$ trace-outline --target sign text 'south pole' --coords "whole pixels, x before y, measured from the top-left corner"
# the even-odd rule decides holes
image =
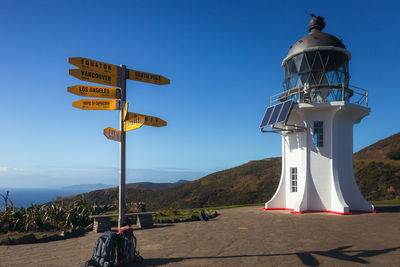
[[[120,129],[121,133],[120,152],[120,168],[119,191],[119,209],[118,228],[123,227],[125,222],[125,184],[126,180],[125,178],[126,170],[125,166],[126,162],[126,135],[124,127],[123,113],[123,109],[125,105],[126,99],[126,74],[127,70],[125,65],[121,65],[121,79],[120,77],[121,84],[120,89],[121,87],[121,93],[120,116]]]

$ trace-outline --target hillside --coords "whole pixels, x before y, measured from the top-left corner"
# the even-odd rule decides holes
[[[262,160],[251,161],[245,164],[229,169],[214,173],[192,182],[188,182],[175,187],[162,189],[144,189],[128,187],[126,191],[127,202],[137,202],[142,201],[146,203],[149,211],[174,205],[184,208],[189,208],[226,205],[257,203],[264,202],[272,197],[278,185],[281,171],[281,158],[270,158]],[[400,134],[396,134],[361,150],[354,155],[354,171],[356,180],[363,195],[369,200],[400,199],[400,160],[390,160],[385,157],[386,153],[398,147]],[[118,188],[99,190],[83,194],[86,199],[101,204],[117,203]],[[73,200],[82,196],[80,195],[64,198],[64,201]],[[381,155],[380,159],[375,155]]]
[[[356,153],[355,152],[354,158],[357,159],[373,159],[377,160],[388,159],[387,154],[388,152],[393,151],[400,151],[400,133],[391,136],[387,138],[381,140],[371,145],[364,148]]]
[[[127,202],[137,202],[141,201],[146,203],[148,209],[151,210],[167,207],[173,204],[183,208],[212,206],[262,202],[271,197],[279,181],[281,168],[281,158],[271,158],[269,159],[251,161],[245,164],[229,169],[211,174],[195,181],[186,183],[176,187],[161,189],[148,189],[126,188],[126,195]],[[98,204],[105,204],[116,203],[118,195],[118,188],[109,188],[111,189],[98,190],[87,193],[66,197],[59,200],[66,202],[77,199],[84,195],[86,200],[95,202]]]
[[[354,154],[354,171],[357,182],[361,191],[368,200],[373,200],[400,199],[400,160],[390,160],[387,155],[390,152],[396,152],[400,151],[400,132],[387,138],[381,140],[369,146],[368,146]]]
[[[166,188],[175,187],[182,184],[189,182],[188,180],[180,180],[174,183],[160,183],[146,182],[142,182],[132,183],[126,184],[126,188],[148,189],[161,189]]]

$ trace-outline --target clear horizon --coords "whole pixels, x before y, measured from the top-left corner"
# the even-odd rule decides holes
[[[326,26],[324,31],[340,38],[352,55],[350,66],[351,84],[368,90],[371,113],[354,127],[354,152],[399,132],[398,100],[400,95],[394,80],[400,72],[397,47],[400,42],[398,12],[400,5],[396,0],[379,3],[373,1],[353,2],[346,1],[324,2],[314,0],[305,2],[229,1],[165,1],[161,0],[137,1],[99,1],[95,4],[84,1],[53,2],[49,1],[30,2],[26,0],[17,5],[11,2],[4,2],[1,13],[4,23],[0,26],[4,42],[0,43],[3,103],[0,107],[2,127],[0,142],[0,188],[41,188],[82,184],[118,184],[119,144],[103,137],[103,127],[118,128],[118,111],[84,111],[71,107],[72,102],[84,98],[68,93],[66,87],[76,85],[100,85],[81,81],[69,75],[67,70],[76,68],[67,62],[68,57],[84,57],[116,65],[123,64],[132,69],[159,74],[171,80],[171,84],[160,86],[127,80],[127,99],[132,112],[160,117],[168,122],[167,128],[144,127],[127,133],[127,183],[140,182],[173,182],[181,179],[192,180],[200,178],[210,173],[238,166],[247,162],[281,155],[281,136],[261,133],[258,128],[271,96],[282,91],[283,73],[281,63],[292,45],[307,33],[311,13],[325,18]]]

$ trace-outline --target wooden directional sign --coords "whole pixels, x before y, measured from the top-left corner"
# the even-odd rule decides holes
[[[120,67],[116,65],[106,63],[90,59],[79,57],[72,57],[68,58],[68,62],[73,65],[79,68],[80,72],[77,70],[70,70],[70,75],[82,80],[92,82],[104,84],[114,86],[120,86],[121,83],[118,83],[118,71]],[[170,80],[160,75],[136,70],[127,70],[127,79],[149,83],[160,85],[170,84]],[[120,77],[121,79],[126,77]]]
[[[142,116],[137,116],[136,118],[126,121],[125,122],[125,131],[130,131],[142,127],[145,121],[145,118]]]
[[[94,97],[107,98],[120,99],[121,97],[121,92],[119,88],[115,88],[96,86],[76,85],[77,86],[72,86],[68,87],[68,92],[80,96]]]
[[[122,120],[125,121],[127,116],[128,112],[129,105],[128,102],[126,102],[123,110],[123,116]]]
[[[110,74],[113,75],[117,75],[118,71],[118,66],[98,61],[90,59],[79,57],[71,57],[67,59],[69,63],[77,67],[82,70],[92,71],[100,73]]]
[[[120,100],[115,100],[89,99],[81,99],[83,100],[79,100],[72,103],[72,106],[80,109],[87,110],[119,110],[120,108]]]
[[[150,116],[136,113],[133,113],[129,112],[127,118],[125,119],[130,120],[134,119],[137,117],[144,117],[144,125],[156,127],[160,127],[167,126],[167,122],[157,117]]]
[[[121,83],[119,80],[118,75],[103,73],[94,71],[78,69],[69,69],[69,73],[70,75],[83,81],[86,81],[96,83],[118,87]]]
[[[105,135],[107,139],[116,141],[121,142],[121,131],[115,129],[110,127],[106,127],[108,128],[104,128],[103,133]]]
[[[131,80],[139,81],[143,82],[156,84],[161,85],[170,84],[170,80],[160,75],[156,74],[150,73],[134,70],[129,70],[129,74],[127,78]]]

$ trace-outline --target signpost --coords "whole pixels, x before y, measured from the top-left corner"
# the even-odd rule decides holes
[[[117,75],[119,67],[119,66],[94,60],[80,57],[70,57],[69,59],[68,57],[68,62],[82,70],[96,71],[97,72]]]
[[[123,121],[125,121],[128,114],[129,103],[127,102],[126,101],[123,111]]]
[[[70,75],[83,81],[85,81],[103,84],[117,87],[121,85],[119,83],[121,79],[115,74],[111,74],[98,72],[94,71],[78,69],[70,69],[69,72]]]
[[[119,88],[104,87],[96,86],[76,85],[77,86],[72,86],[68,87],[68,92],[79,96],[94,97],[107,98],[116,99],[120,99],[121,97],[121,92]]]
[[[144,125],[145,119],[144,117],[137,117],[135,118],[130,120],[126,120],[125,123],[125,131],[129,131],[140,128],[141,127]]]
[[[85,110],[120,110],[120,131],[109,127],[105,128],[103,132],[107,139],[113,140],[120,143],[120,166],[119,189],[119,207],[118,228],[123,227],[125,220],[125,184],[126,162],[126,131],[137,129],[145,125],[157,127],[166,126],[167,122],[159,118],[135,113],[128,112],[128,102],[126,102],[126,79],[160,85],[169,84],[170,80],[160,75],[141,71],[127,69],[125,65],[120,66],[80,57],[72,57],[68,59],[69,63],[80,69],[70,69],[69,74],[74,77],[84,81],[97,83],[117,87],[119,88],[79,85],[68,87],[68,92],[81,96],[107,98],[111,98],[111,100],[95,99],[83,99],[73,102],[71,106]]]
[[[121,142],[121,131],[115,129],[110,127],[106,127],[108,128],[104,128],[103,133],[105,135],[107,139],[112,140],[119,142]]]
[[[82,99],[72,103],[73,107],[85,110],[119,110],[120,108],[120,100],[115,100],[91,99]]]
[[[123,227],[125,222],[125,195],[126,173],[126,137],[124,119],[123,108],[121,107],[125,106],[126,100],[126,78],[123,78],[121,84],[121,100],[124,105],[121,105],[120,114],[120,129],[121,133],[120,152],[120,168],[119,191],[119,207],[118,228]],[[126,65],[120,65],[122,77],[126,77]]]
[[[150,73],[134,70],[129,70],[129,74],[128,79],[133,80],[150,83],[161,85],[169,84],[170,82],[170,80],[160,75],[156,74]]]
[[[150,116],[137,113],[133,113],[129,112],[127,118],[127,120],[131,120],[136,118],[137,117],[144,117],[144,125],[156,127],[160,127],[167,126],[167,122],[157,117]]]

